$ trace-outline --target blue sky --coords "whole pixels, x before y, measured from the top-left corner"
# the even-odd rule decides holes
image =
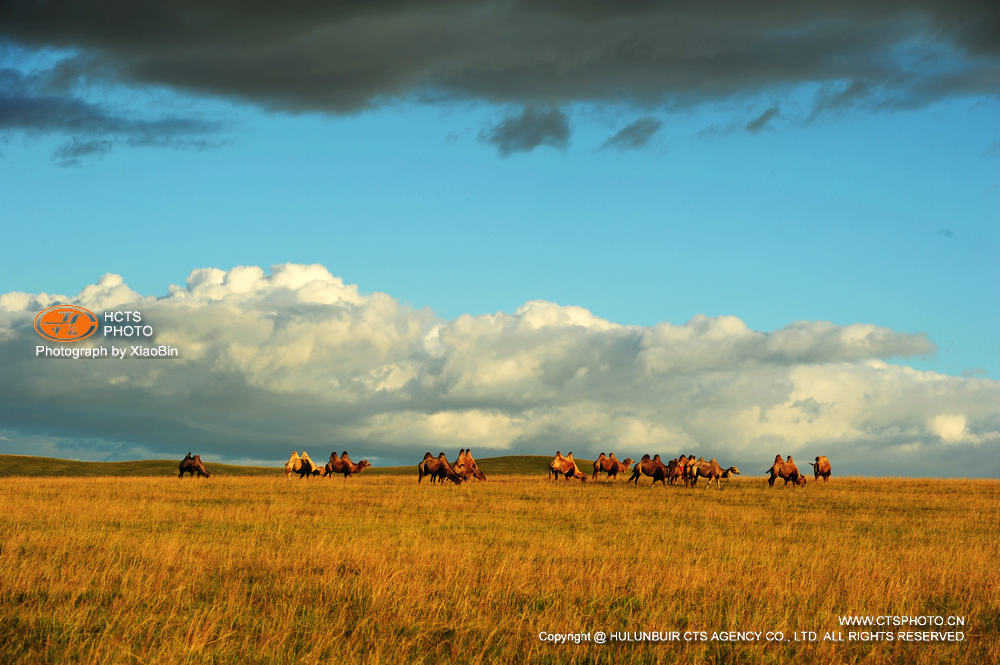
[[[885,340],[865,351],[826,348],[825,327],[808,328],[816,350],[797,370],[765,379],[792,388],[782,409],[806,404],[814,363],[883,361],[960,380],[952,396],[973,394],[977,405],[886,426],[896,447],[932,440],[986,447],[1000,419],[993,401],[1000,372],[997,253],[1000,248],[1000,57],[989,29],[1000,20],[992,9],[971,24],[961,3],[930,2],[907,8],[815,1],[788,11],[721,2],[688,7],[475,3],[411,9],[389,3],[344,9],[255,7],[237,18],[226,3],[182,3],[158,9],[153,21],[131,11],[41,11],[31,3],[14,1],[0,30],[0,203],[4,222],[0,294],[10,294],[11,329],[53,293],[71,298],[110,273],[95,304],[165,294],[196,270],[262,266],[253,292],[264,299],[282,274],[294,274],[295,289],[357,285],[363,300],[330,298],[329,307],[374,308],[381,292],[418,314],[398,315],[431,336],[437,325],[465,340],[462,319],[538,326],[538,300],[563,306],[551,325],[587,319],[586,330],[608,332],[604,323],[644,327],[640,342],[660,349],[655,325],[666,322],[677,335],[724,335],[737,347],[747,341],[728,316],[785,344],[796,322],[832,322],[846,339],[869,323]],[[609,424],[602,432],[631,432],[629,440],[694,441],[700,424],[655,420]],[[91,449],[161,451],[163,445],[95,427]],[[498,450],[542,436],[544,418],[536,414],[506,423],[512,440],[482,439]],[[394,361],[364,371],[425,381],[417,359],[400,350]],[[510,405],[488,403],[471,416],[433,399],[425,410],[485,424]],[[9,414],[0,436],[67,438]],[[875,427],[849,418],[822,431],[833,441]],[[388,415],[374,407],[366,431],[401,446],[381,429]],[[521,360],[464,375],[499,380]],[[546,351],[515,335],[539,373]],[[416,420],[414,432],[448,432],[453,422]],[[778,437],[804,446],[812,439],[773,429],[746,438]],[[220,441],[217,449],[232,459],[270,459],[262,449],[238,455]],[[734,424],[755,407],[741,398],[730,406]],[[185,288],[209,308],[214,301],[190,281]],[[535,394],[528,384],[511,385],[506,396]],[[314,263],[330,272],[316,281],[305,267]],[[789,415],[774,405],[760,404],[775,420]],[[458,363],[464,347],[456,342],[446,356]],[[638,361],[627,383],[654,365]],[[246,382],[278,380],[256,376],[247,366]]]
[[[790,115],[754,135],[739,128],[705,136],[704,128],[753,115],[754,104],[654,114],[664,125],[649,147],[625,152],[599,148],[607,136],[644,113],[627,108],[570,109],[574,143],[564,150],[546,147],[504,158],[477,137],[501,110],[466,103],[443,107],[413,103],[351,116],[273,113],[245,106],[172,99],[227,118],[220,146],[203,149],[123,148],[69,167],[55,164],[50,155],[64,136],[8,135],[0,168],[8,219],[3,290],[74,292],[105,272],[118,272],[143,293],[160,294],[196,267],[318,262],[367,291],[381,290],[450,318],[465,313],[511,311],[527,300],[542,298],[583,307],[621,323],[684,322],[696,314],[735,314],[759,330],[772,330],[794,320],[866,322],[929,335],[940,350],[914,364],[953,374],[978,368],[995,378],[1000,367],[994,290],[998,281],[997,167],[998,105],[994,100],[960,99],[905,112],[861,111],[813,121]]]

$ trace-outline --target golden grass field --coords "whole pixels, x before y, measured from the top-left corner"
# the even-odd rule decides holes
[[[829,485],[767,489],[764,476],[735,480],[721,491],[607,482],[551,483],[538,476],[494,476],[486,483],[441,486],[417,485],[416,476],[360,475],[348,480],[220,476],[205,481],[172,477],[0,478],[0,663],[634,663],[665,662],[754,663],[1000,663],[1000,481],[833,478]],[[841,631],[840,614],[966,616],[965,643],[852,642],[543,644],[538,633],[613,631],[784,631]]]

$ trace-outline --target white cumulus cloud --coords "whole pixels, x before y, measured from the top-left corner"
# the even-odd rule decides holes
[[[1000,430],[1000,383],[981,377],[952,377],[886,361],[935,351],[925,335],[896,331],[862,322],[845,326],[819,321],[793,322],[774,332],[754,331],[736,316],[697,316],[684,323],[629,326],[602,319],[582,307],[532,300],[514,311],[443,319],[427,309],[415,309],[384,293],[363,294],[320,265],[283,264],[266,271],[255,266],[197,269],[163,296],[136,294],[119,275],[107,274],[74,296],[12,292],[0,295],[0,430],[0,452],[32,453],[17,442],[45,441],[48,452],[60,446],[76,455],[90,445],[96,458],[112,450],[145,450],[161,457],[196,449],[216,459],[280,460],[292,449],[305,449],[318,458],[343,448],[377,459],[408,463],[426,452],[473,446],[477,454],[551,454],[557,448],[583,457],[613,450],[621,456],[691,452],[734,464],[764,466],[778,452],[804,459],[827,454],[839,473],[996,475]],[[32,319],[40,309],[57,302],[74,303],[96,310],[138,310],[156,332],[155,343],[178,346],[180,358],[153,360],[73,360],[35,358]],[[79,344],[103,345],[116,340],[97,336]]]

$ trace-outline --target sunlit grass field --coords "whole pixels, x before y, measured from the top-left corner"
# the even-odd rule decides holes
[[[5,663],[634,663],[661,662],[764,663],[1000,663],[1000,481],[833,479],[829,485],[767,489],[764,477],[736,479],[720,491],[617,482],[549,483],[542,465],[534,476],[491,473],[489,482],[452,486],[417,485],[415,473],[285,481],[280,471],[263,477],[225,475],[208,465],[217,475],[209,480],[169,477],[0,477],[0,662]],[[791,642],[795,631],[848,632],[836,619],[841,614],[966,616],[964,643]],[[555,645],[538,640],[539,633],[600,631],[784,631],[784,643],[623,643]]]

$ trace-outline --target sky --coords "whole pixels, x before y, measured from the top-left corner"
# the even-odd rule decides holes
[[[479,457],[510,453],[687,452],[764,468],[779,450],[806,459],[825,453],[849,473],[997,477],[1000,440],[1000,268],[1000,10],[988,3],[747,3],[448,2],[351,5],[189,2],[138,10],[133,3],[37,3],[15,0],[0,8],[0,355],[3,361],[0,452],[94,459],[182,456],[193,447],[207,459],[272,463],[303,447],[316,459],[344,446],[378,463],[410,463],[427,451],[472,446]],[[115,363],[35,359],[34,314],[54,302],[148,311],[160,342],[177,344],[180,359]]]

